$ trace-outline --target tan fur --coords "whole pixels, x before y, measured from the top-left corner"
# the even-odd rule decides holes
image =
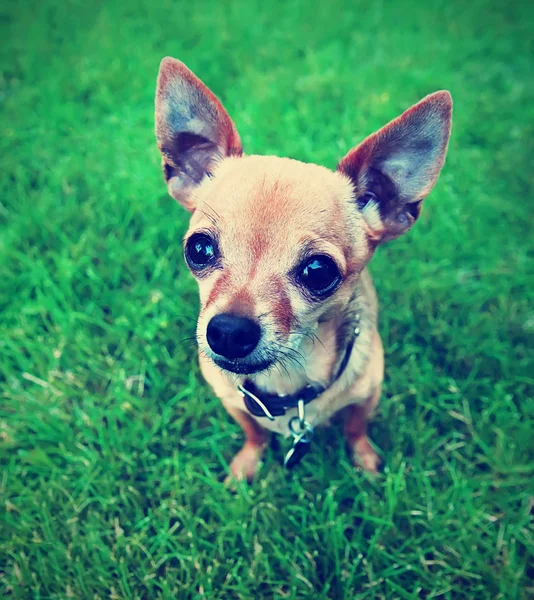
[[[267,393],[291,394],[310,382],[329,386],[325,392],[306,406],[306,419],[314,426],[326,424],[333,415],[345,408],[346,420],[345,433],[356,464],[374,472],[379,461],[366,436],[366,421],[378,403],[383,376],[383,349],[377,329],[377,303],[374,288],[366,267],[379,241],[394,236],[409,228],[419,212],[419,202],[432,188],[443,164],[450,125],[450,98],[445,91],[428,98],[346,155],[335,173],[321,166],[270,156],[243,156],[229,149],[240,144],[238,134],[227,113],[211,92],[180,62],[165,58],[161,66],[156,103],[156,131],[171,194],[193,212],[186,238],[198,231],[216,235],[223,263],[198,279],[201,307],[197,330],[201,373],[232,416],[242,425],[248,440],[230,467],[234,477],[253,477],[266,444],[265,429],[288,436],[288,422],[297,412],[292,408],[273,422],[248,414],[236,386],[248,378]],[[216,366],[206,336],[207,325],[214,316],[229,312],[251,318],[261,324],[262,336],[255,353],[276,356],[275,369],[239,376]],[[310,302],[291,278],[292,268],[305,247],[313,254],[327,254],[337,263],[343,281],[334,294],[319,302]],[[343,375],[330,386],[346,346],[338,333],[346,320],[347,307],[361,314],[360,331]],[[360,210],[354,198],[367,190],[382,196],[392,184],[398,185],[400,203],[384,197],[393,207],[387,214],[373,199]],[[199,144],[173,156],[173,138],[192,131],[203,132]],[[280,347],[299,354],[300,365],[284,359]],[[384,179],[376,180],[376,171],[382,169]],[[425,149],[434,139],[438,140],[427,153]],[[209,114],[207,124],[197,115]],[[203,168],[209,176],[197,177]],[[383,159],[383,148],[392,152]],[[173,123],[179,123],[179,131],[173,131]]]

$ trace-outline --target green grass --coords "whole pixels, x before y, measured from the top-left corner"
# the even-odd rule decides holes
[[[3,2],[0,11],[0,309],[0,498],[1,502],[0,593],[7,598],[192,598],[445,599],[526,598],[533,593],[534,404],[533,399],[534,259],[532,162],[534,129],[532,9],[524,2],[321,2],[288,1],[92,2]],[[380,410],[370,430],[385,459],[385,472],[377,482],[352,469],[337,429],[320,431],[314,450],[289,477],[280,466],[284,442],[269,452],[256,480],[232,493],[221,482],[229,461],[241,444],[242,434],[200,378],[193,346],[179,342],[193,333],[197,304],[196,286],[183,264],[180,247],[188,216],[165,194],[153,132],[153,96],[159,59],[168,54],[184,60],[222,99],[240,129],[247,153],[272,153],[331,166],[356,142],[432,90],[450,89],[456,105],[448,161],[418,225],[407,236],[380,249],[371,266],[382,306],[380,328],[386,348],[386,382]]]

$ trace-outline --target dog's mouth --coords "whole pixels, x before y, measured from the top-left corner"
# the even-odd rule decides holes
[[[265,361],[253,363],[254,362],[248,362],[241,360],[230,360],[219,356],[211,358],[218,367],[235,374],[253,374],[261,372],[272,366],[273,361]]]

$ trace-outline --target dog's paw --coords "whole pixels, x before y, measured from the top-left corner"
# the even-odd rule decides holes
[[[225,482],[230,483],[235,480],[239,481],[246,480],[250,482],[254,477],[258,469],[263,452],[263,448],[250,444],[245,444],[241,450],[234,457],[230,465],[230,473],[231,475],[226,478]]]
[[[363,437],[353,444],[351,449],[352,455],[352,461],[355,466],[360,468],[373,475],[377,475],[379,472],[381,464],[381,460],[367,438],[368,437]]]

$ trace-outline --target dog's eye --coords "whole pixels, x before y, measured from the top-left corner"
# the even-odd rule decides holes
[[[301,283],[312,293],[317,296],[323,297],[334,291],[341,279],[339,271],[334,261],[327,256],[316,255],[310,258],[301,266],[298,278]]]
[[[193,234],[186,243],[185,252],[186,259],[189,265],[192,270],[200,270],[212,264],[216,259],[217,254],[215,242],[206,234],[200,233],[198,234]]]

